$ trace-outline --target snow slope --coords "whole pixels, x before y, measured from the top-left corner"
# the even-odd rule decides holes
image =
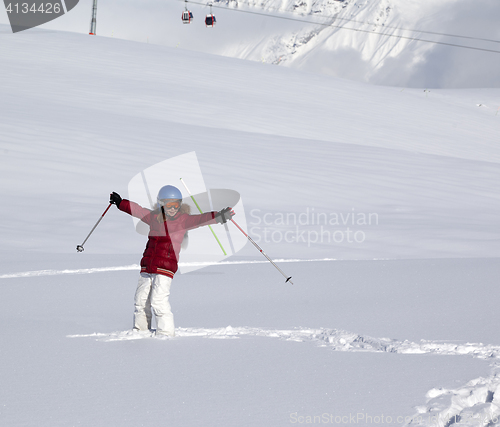
[[[97,35],[139,41],[293,67],[303,70],[352,80],[400,87],[437,88],[498,87],[500,63],[500,3],[492,0],[422,0],[417,2],[408,0],[306,0],[251,0],[213,1],[217,24],[216,28],[205,28],[204,17],[209,11],[208,2],[196,2],[187,4],[195,17],[192,25],[182,25],[180,17],[185,4],[181,1],[167,2],[159,0],[138,1],[134,0],[110,0],[99,4],[97,18]],[[92,4],[91,0],[82,0],[71,12],[44,25],[43,28],[88,33]],[[0,13],[0,23],[8,23],[7,14]]]
[[[269,12],[286,11],[294,14],[286,16],[302,21],[303,27],[299,30],[292,30],[265,40],[258,49],[234,52],[235,56],[274,63],[329,75],[378,84],[427,88],[478,87],[498,87],[498,67],[500,63],[500,33],[496,23],[500,15],[500,4],[489,1],[471,2],[460,0],[428,0],[416,2],[407,0],[320,1],[284,1],[271,0],[263,2],[249,2]],[[468,48],[485,49],[477,51]]]
[[[82,227],[82,237],[104,209],[102,200],[110,191],[103,182],[123,193],[132,176],[154,163],[196,150],[208,188],[249,188],[243,197],[250,227],[260,242],[276,246],[283,257],[365,259],[401,257],[498,256],[498,193],[500,116],[496,115],[500,100],[499,90],[471,92],[451,91],[428,92],[376,87],[317,77],[264,65],[109,39],[84,40],[77,35],[37,31],[16,36],[4,32],[2,50],[3,102],[1,107],[4,151],[2,184],[6,203],[27,211],[34,201],[47,207],[27,227],[23,218],[2,221],[3,245],[60,251],[75,246],[70,230]],[[123,217],[94,239],[95,250],[139,252],[144,242],[138,235],[133,248],[115,232],[130,222]],[[36,224],[66,218],[67,209],[78,215],[51,228],[49,240]],[[54,61],[54,50],[62,39],[67,56]],[[28,227],[30,242],[19,242],[17,229]],[[45,179],[25,179],[29,171],[40,171]],[[46,192],[66,194],[47,203]],[[348,237],[348,229],[358,233],[359,243]],[[31,198],[19,200],[19,193],[29,192]],[[60,173],[69,173],[72,179],[61,181]],[[200,57],[204,59],[202,65],[190,65]]]
[[[354,417],[361,426],[373,424],[373,416],[401,426],[410,421],[432,426],[436,415],[444,427],[454,415],[496,414],[498,319],[499,115],[499,90],[435,91],[384,88],[302,73],[291,69],[146,44],[37,29],[13,35],[2,26],[0,82],[0,184],[2,189],[0,286],[2,291],[0,366],[0,424],[11,426],[65,426],[70,425],[273,426],[304,423],[324,416],[338,425]],[[208,188],[231,188],[242,194],[249,230],[273,259],[294,278],[294,286],[285,285],[278,272],[250,245],[223,263],[175,277],[171,300],[180,337],[167,340],[129,333],[138,264],[145,237],[135,233],[131,219],[112,208],[79,255],[75,251],[106,206],[110,190],[125,195],[129,179],[159,161],[195,150]]]

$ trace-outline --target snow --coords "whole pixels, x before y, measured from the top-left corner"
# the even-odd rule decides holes
[[[129,41],[36,29],[14,35],[0,25],[0,101],[1,267],[0,426],[64,426],[71,425],[274,426],[317,423],[370,425],[378,423],[449,426],[454,416],[475,426],[498,415],[498,370],[499,185],[500,90],[432,90],[377,87],[266,64]],[[174,277],[171,300],[179,335],[171,340],[130,331],[138,264],[145,242],[130,218],[112,207],[89,240],[84,253],[75,252],[106,207],[111,190],[126,196],[131,179],[154,164],[195,151],[206,187],[235,189],[241,196],[249,232],[282,269],[293,277],[294,285],[285,284],[281,275],[250,245],[223,262]]]
[[[217,23],[216,28],[205,28],[204,17],[209,12],[208,1],[186,4],[194,14],[194,21],[189,25],[180,25],[184,2],[120,0],[109,0],[98,4],[97,21],[97,35],[131,40],[279,65],[316,73],[358,81],[391,86],[422,88],[480,88],[499,87],[500,51],[499,47],[500,35],[500,3],[492,0],[396,0],[316,0],[312,1],[292,0],[238,0],[213,2]],[[76,32],[86,34],[89,30],[92,0],[81,0],[70,13],[44,25],[43,28]],[[0,23],[8,23],[7,15],[0,14]]]

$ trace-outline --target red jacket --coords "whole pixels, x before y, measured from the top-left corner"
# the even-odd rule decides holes
[[[141,262],[141,272],[152,274],[160,274],[168,276],[172,279],[178,268],[178,259],[182,241],[187,230],[193,229],[202,226],[216,223],[215,216],[215,212],[209,212],[198,215],[189,215],[188,205],[182,205],[176,215],[172,217],[165,216],[165,222],[161,210],[152,211],[124,198],[119,205],[119,209],[141,220],[150,226],[150,230],[147,244]]]

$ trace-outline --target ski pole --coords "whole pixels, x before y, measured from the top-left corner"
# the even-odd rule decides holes
[[[76,249],[77,249],[78,252],[82,252],[84,251],[84,247],[83,246],[86,242],[95,229],[103,218],[111,206],[112,204],[111,202],[99,219],[90,232],[81,245],[77,245]]]
[[[186,189],[191,198],[198,209],[200,213],[204,213],[203,212],[193,196],[185,183],[181,177],[180,180]],[[226,256],[227,254],[221,243],[211,226],[212,225],[208,225],[208,226],[219,245],[222,250],[224,255]]]
[[[273,261],[259,246],[233,219],[231,219],[231,221],[247,238],[271,263],[286,279],[285,283],[290,282],[293,286],[293,282],[291,280],[292,276],[287,276]]]

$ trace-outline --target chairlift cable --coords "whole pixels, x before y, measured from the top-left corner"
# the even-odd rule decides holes
[[[314,13],[314,14],[308,13],[309,16],[319,17],[327,19],[337,20],[351,22],[365,25],[374,26],[404,31],[415,32],[426,34],[436,35],[449,37],[462,38],[472,40],[491,42],[500,44],[500,40],[491,39],[453,34],[442,33],[424,30],[403,28],[401,27],[389,26],[382,24],[366,22],[353,19],[338,17],[334,15],[332,16]],[[274,8],[264,9],[278,12],[282,12],[294,14],[304,16],[294,11],[283,11],[279,9]],[[240,3],[255,7],[255,5],[247,1],[241,0],[237,0],[238,5]],[[229,9],[228,7],[225,8]]]
[[[455,47],[500,54],[499,50],[488,49],[457,44],[423,39],[415,37],[401,36],[403,35],[387,34],[368,30],[358,29],[326,23],[316,22],[309,20],[290,17],[282,16],[259,12],[249,11],[238,9],[231,9],[227,7],[212,5],[213,7],[226,10],[273,18],[306,23],[341,29],[380,35],[382,36],[391,37],[413,41],[418,41],[440,45]],[[191,3],[204,6],[208,6],[206,3],[189,0],[184,0]]]

